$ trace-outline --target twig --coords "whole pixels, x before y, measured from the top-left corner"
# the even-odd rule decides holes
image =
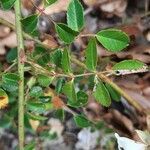
[[[100,78],[105,82],[109,84],[119,93],[137,110],[141,113],[146,113],[144,112],[143,111],[143,107],[136,101],[127,94],[118,86],[109,79],[108,77],[101,73],[97,73],[98,77]],[[89,71],[91,71],[87,69],[86,65],[76,59],[72,57],[71,59],[72,61],[73,62],[79,66],[80,66],[85,69]]]
[[[116,89],[128,102],[140,112],[142,112],[143,108],[143,107],[132,98],[128,95],[119,87],[114,83],[113,83],[112,87]],[[48,47],[48,46],[44,44],[40,41],[37,39],[36,40],[29,35],[25,33],[24,32],[23,36],[28,39],[30,39],[36,42],[36,43],[41,45],[45,48],[51,49],[49,48]],[[81,62],[80,61],[76,59],[74,55],[72,55],[71,58],[72,62],[81,67],[87,70],[87,69],[86,65]],[[103,76],[101,75],[98,76],[103,79],[105,82],[110,83],[112,82],[109,78],[104,75]],[[4,23],[6,25],[10,27],[11,27],[9,23],[10,22],[4,21],[2,22],[2,20],[0,17],[0,23]],[[146,113],[145,111],[144,113]]]
[[[21,2],[20,0],[16,0],[15,3],[14,7],[15,9],[16,25],[17,42],[18,44],[17,49],[18,47],[18,73],[20,78],[19,85],[18,102],[18,128],[19,144],[19,150],[23,150],[24,148],[24,65],[23,58],[25,57],[23,37],[22,29],[20,19],[21,21]]]
[[[6,73],[12,69],[17,63],[16,61],[6,69],[3,73]]]
[[[48,15],[44,12],[45,8],[42,9],[37,6],[32,0],[29,0],[36,9],[37,11],[38,9],[39,13],[45,16],[48,16],[49,21],[53,23],[54,24],[55,24],[54,20]]]
[[[71,78],[75,78],[89,76],[96,74],[94,72],[81,74],[73,75],[68,75],[70,74],[66,75],[68,74],[63,74],[55,72],[51,72],[48,70],[44,68],[38,64],[33,62],[34,61],[28,61],[30,60],[26,61],[26,62],[36,69],[37,71],[38,69],[38,73],[43,73],[50,76],[57,77],[62,77]]]

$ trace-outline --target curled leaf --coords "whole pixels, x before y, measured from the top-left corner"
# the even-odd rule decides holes
[[[142,62],[138,60],[125,60],[120,62],[115,64],[112,68],[112,70],[114,70],[117,76],[118,75],[122,75],[129,74],[133,73],[144,72],[148,71],[148,66]]]

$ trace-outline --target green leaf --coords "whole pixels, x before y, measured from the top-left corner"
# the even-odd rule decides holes
[[[77,101],[70,101],[69,99],[68,104],[68,105],[72,107],[79,108],[77,107],[82,107],[86,105],[88,101],[88,96],[85,92],[81,91],[80,90],[77,94]]]
[[[51,84],[54,78],[54,77],[47,76],[40,74],[38,75],[38,79],[37,79],[40,86],[47,87]]]
[[[57,81],[55,90],[57,94],[60,94],[62,90],[62,88],[65,83],[65,79],[63,78],[59,78]]]
[[[18,88],[18,84],[14,83],[16,84],[13,84],[9,83],[9,84],[5,82],[2,82],[2,85],[3,89],[9,92],[14,92],[13,94],[17,94],[15,92],[17,92]]]
[[[103,30],[99,32],[98,32],[96,36],[98,41],[109,51],[116,52],[120,51],[127,47],[129,44],[130,40],[127,34],[121,31],[122,30],[114,29],[105,29],[107,30]]]
[[[52,57],[51,55],[53,63],[58,67],[62,67],[61,66],[62,52],[60,49],[56,50],[53,54],[52,52]]]
[[[106,83],[105,85],[107,89],[108,90],[110,95],[112,99],[113,100],[119,102],[121,98],[120,92],[119,94],[110,84]]]
[[[76,101],[77,99],[77,95],[76,94],[74,85],[74,81],[73,80],[68,82],[63,86],[62,92],[67,96],[70,101]]]
[[[97,62],[97,55],[96,40],[93,38],[91,38],[85,52],[86,58],[86,65],[88,69],[93,71],[96,70]]]
[[[33,120],[37,120],[42,121],[49,119],[48,118],[43,116],[37,115],[36,115],[32,113],[27,112],[28,119],[29,118]]]
[[[46,66],[49,62],[50,64],[51,58],[50,54],[46,54],[48,53],[44,54],[40,57],[39,58],[37,61],[38,64],[44,67],[46,67]]]
[[[16,92],[18,89],[18,84],[20,80],[19,76],[17,74],[13,73],[5,73],[7,74],[3,74],[2,77],[2,86],[4,90],[11,92]],[[13,93],[14,95],[18,93]]]
[[[40,102],[45,103],[50,102],[52,98],[51,96],[40,96],[39,99]]]
[[[83,28],[84,24],[84,21],[83,8],[81,4],[78,0],[72,0],[69,5],[68,7],[67,14],[67,22],[69,27],[73,30],[78,31]]]
[[[65,113],[63,109],[57,109],[55,112],[55,114],[56,118],[61,119],[59,120],[64,121],[65,115]]]
[[[74,120],[77,126],[81,128],[89,127],[91,125],[90,121],[86,119],[83,115],[76,115],[75,117],[74,115]]]
[[[9,84],[18,84],[18,83],[20,79],[18,75],[14,73],[7,73],[2,76],[2,81]]]
[[[30,77],[30,78],[27,83],[28,88],[30,89],[34,86],[36,82],[36,78],[34,76]]]
[[[1,118],[0,121],[0,127],[4,129],[10,129],[11,125],[12,127],[12,121],[11,123],[12,119],[11,121],[12,117],[11,119],[8,115],[4,115],[2,120]]]
[[[56,0],[44,0],[44,6],[47,7],[53,4],[54,3],[58,1]]]
[[[70,28],[66,25],[62,23],[57,23],[59,24],[55,24],[55,28],[58,35],[61,40],[68,44],[72,43],[77,35],[78,35],[78,32],[75,31]]]
[[[25,145],[24,150],[35,150],[36,143],[34,142],[36,141],[31,141],[29,144]]]
[[[2,7],[4,10],[8,10],[12,7],[13,7],[14,4],[16,0],[1,0],[1,2],[0,2],[2,6]]]
[[[34,32],[37,28],[38,19],[38,15],[36,14],[32,14],[34,15],[31,15],[21,20],[23,27],[24,31],[28,33],[32,33],[30,34],[34,33]]]
[[[46,53],[48,51],[44,48],[42,47],[44,46],[42,46],[38,44],[39,45],[35,45],[35,48],[33,52],[33,57],[36,57],[38,54],[38,56],[44,54],[42,53]]]
[[[45,104],[36,102],[28,102],[27,105],[27,110],[31,111],[32,112],[41,114],[45,112],[46,111],[46,107]]]
[[[111,102],[111,99],[108,91],[104,85],[100,80],[96,85],[96,88],[93,94],[97,102],[98,102],[102,105],[106,107],[110,106]]]
[[[52,133],[46,132],[48,131],[44,131],[42,132],[41,132],[39,136],[40,136],[40,139],[45,140],[53,140],[58,138],[57,133],[56,132]]]
[[[9,83],[18,83],[20,79],[18,75],[14,73],[7,73],[2,76],[2,81]]]
[[[61,59],[62,63],[61,61],[62,65],[62,68],[64,72],[65,74],[66,72],[66,74],[71,72],[71,68],[70,57],[69,53],[67,49],[65,49],[63,50],[62,61]]]
[[[34,86],[30,91],[30,96],[33,97],[39,97],[43,95],[43,91],[41,87],[39,86]]]
[[[136,60],[126,60],[122,61],[118,63],[117,63],[111,68],[114,70],[136,70],[140,69],[144,67],[146,67],[146,63],[145,65],[143,62]]]
[[[12,63],[17,57],[17,48],[12,48],[7,54],[6,59],[8,63]]]

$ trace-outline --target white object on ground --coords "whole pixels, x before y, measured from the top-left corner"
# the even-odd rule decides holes
[[[121,150],[123,150],[120,148],[123,148],[125,150],[146,150],[146,146],[147,147],[145,144],[138,142],[135,141],[125,137],[121,137],[116,133],[115,132],[115,136],[117,139],[118,145],[118,149]]]
[[[91,128],[85,128],[81,130],[78,134],[78,141],[75,146],[77,148],[75,149],[89,150],[94,149],[98,143],[97,140],[99,137],[100,136],[99,131],[97,131],[91,132]]]

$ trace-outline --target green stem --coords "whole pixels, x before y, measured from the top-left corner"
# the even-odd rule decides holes
[[[24,148],[24,60],[23,60],[25,56],[24,49],[23,35],[22,31],[21,22],[20,23],[21,17],[21,0],[16,0],[14,8],[15,8],[16,25],[17,42],[18,44],[17,49],[18,47],[18,72],[20,79],[19,85],[18,102],[18,128],[19,144],[19,150],[23,150]]]
[[[12,69],[17,63],[16,61],[11,65],[5,70],[4,69],[4,73],[6,73]]]
[[[104,75],[103,76],[99,75],[99,77],[103,79],[105,82],[110,83],[111,83],[112,87],[118,91],[128,102],[140,112],[143,110],[143,107],[132,98],[128,95],[119,87],[114,83],[107,77]],[[38,44],[42,45],[44,48],[47,48],[51,50],[52,49],[48,48],[48,46],[44,44],[40,41],[34,38],[33,38],[29,35],[25,33],[23,35],[26,39],[30,39],[37,43]],[[72,62],[83,68],[87,70],[87,69],[86,65],[79,61],[73,56],[75,55],[72,55],[71,58]],[[13,29],[13,25],[11,24],[7,21],[0,18],[0,23],[4,24],[8,26]],[[143,112],[146,113],[148,112]]]
[[[109,84],[119,93],[137,110],[141,113],[146,113],[143,111],[143,107],[136,101],[127,94],[117,85],[111,81],[108,77],[101,73],[97,73],[98,77],[100,78],[105,82]],[[79,66],[80,66],[85,69],[89,71],[85,64],[84,64],[75,58],[73,57],[71,58],[72,62],[73,62]]]

